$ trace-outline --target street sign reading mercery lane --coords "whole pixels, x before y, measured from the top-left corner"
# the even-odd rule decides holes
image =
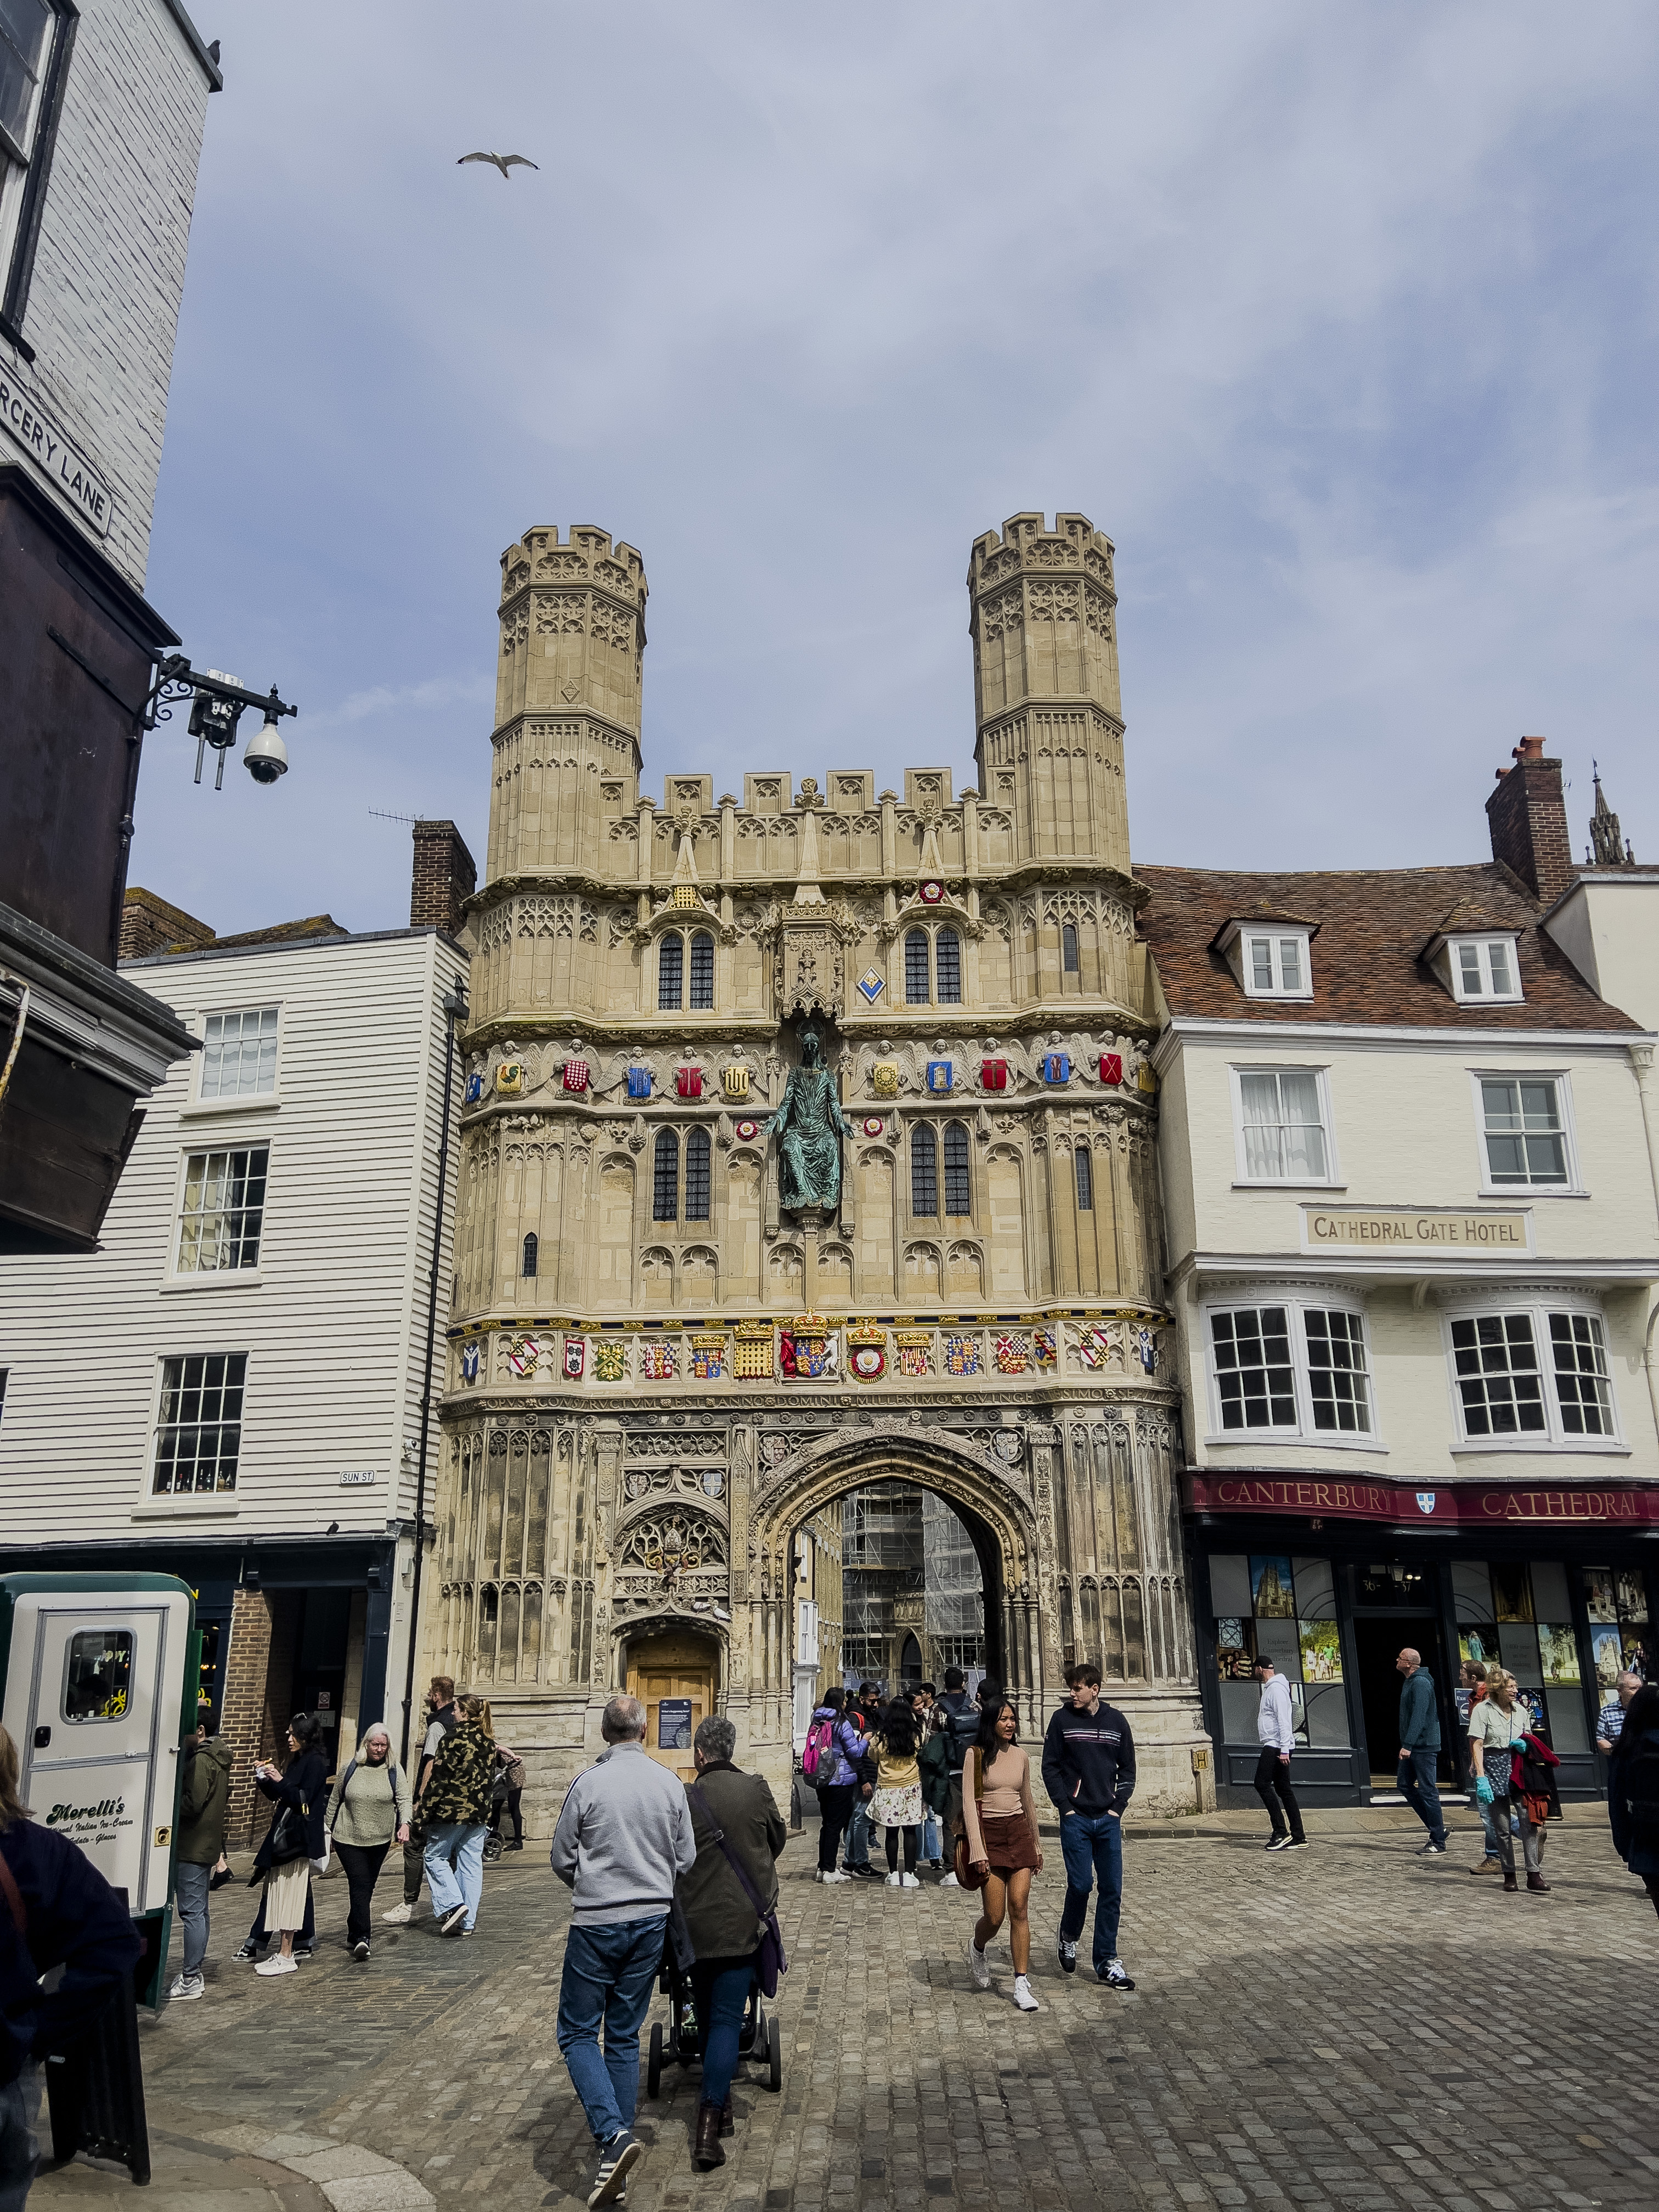
[[[1521,1256],[1531,1250],[1531,1216],[1528,1210],[1420,1210],[1303,1206],[1304,1249],[1363,1249],[1396,1254],[1431,1254],[1441,1249]]]

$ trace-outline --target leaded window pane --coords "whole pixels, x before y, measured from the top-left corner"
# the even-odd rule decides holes
[[[669,933],[661,940],[659,956],[659,1011],[678,1011],[682,1007],[684,971],[684,940],[678,933]]]
[[[912,1214],[934,1218],[938,1213],[937,1148],[934,1131],[927,1124],[918,1124],[911,1132],[911,1180]]]
[[[714,1003],[714,949],[713,936],[704,931],[693,935],[690,944],[690,1006],[691,1010],[712,1010]]]
[[[1268,1307],[1219,1312],[1212,1316],[1212,1340],[1224,1430],[1296,1426],[1293,1371],[1286,1308]]]
[[[964,1124],[954,1122],[946,1125],[944,1133],[944,1154],[945,1213],[951,1216],[964,1216],[971,1213],[971,1202],[969,1139]]]
[[[1548,1317],[1557,1389],[1564,1431],[1574,1435],[1609,1436],[1614,1434],[1610,1382],[1602,1323],[1597,1316],[1576,1313],[1552,1313]]]
[[[937,934],[935,955],[939,1002],[948,1004],[961,1003],[962,986],[960,946],[958,936],[954,929],[943,928]]]
[[[685,1166],[685,1219],[706,1222],[710,1217],[711,1189],[711,1147],[709,1133],[703,1128],[690,1131],[686,1139]]]
[[[1304,1315],[1310,1365],[1310,1389],[1316,1430],[1369,1435],[1372,1424],[1363,1328],[1359,1316],[1340,1310],[1308,1309]]]
[[[1462,1406],[1465,1430],[1471,1436],[1543,1434],[1547,1428],[1541,1379],[1530,1316],[1520,1313],[1480,1316],[1452,1322],[1455,1370]]]
[[[905,990],[907,1004],[927,1004],[930,998],[929,951],[927,933],[922,929],[914,929],[907,933],[904,948]]]
[[[1079,1143],[1074,1153],[1074,1169],[1079,1210],[1092,1210],[1092,1176],[1091,1157],[1086,1146]]]
[[[1079,972],[1079,943],[1076,926],[1069,921],[1062,925],[1061,938],[1062,971],[1072,975]]]
[[[659,1131],[654,1146],[653,1209],[654,1219],[672,1221],[678,1218],[678,1139],[672,1130]]]

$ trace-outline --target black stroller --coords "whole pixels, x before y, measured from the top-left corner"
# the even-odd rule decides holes
[[[647,2080],[647,2095],[653,2100],[659,2096],[665,2058],[684,2068],[701,2060],[701,2026],[696,2017],[691,1976],[677,1968],[671,1945],[666,1946],[658,1988],[669,1997],[669,2021],[653,2021],[649,2036]],[[763,2086],[776,2093],[782,2086],[781,2050],[778,2022],[767,2014],[757,1975],[751,1979],[747,2005],[738,2036],[738,2063],[750,2063],[763,2068]]]

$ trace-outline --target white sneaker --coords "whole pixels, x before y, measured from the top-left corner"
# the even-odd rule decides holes
[[[970,1933],[967,1946],[967,1959],[972,1980],[977,1989],[983,1990],[990,1988],[990,1967],[986,1954],[978,1949]]]
[[[258,1962],[255,1966],[256,1974],[267,1977],[297,1972],[299,1965],[291,1954],[286,1956],[278,1951],[270,1957]]]
[[[413,1921],[418,1910],[417,1906],[404,1902],[384,1912],[381,1917],[383,1923],[388,1924],[406,1924]]]
[[[885,1886],[891,1887],[902,1887],[902,1877],[896,1872],[891,1872],[885,1878]]]
[[[953,1870],[945,1873],[942,1877],[939,1887],[961,1887]]]
[[[1040,2010],[1040,2004],[1030,1990],[1026,1976],[1017,1976],[1013,1986],[1013,2000],[1017,2007],[1024,2012],[1033,2013]]]
[[[201,1998],[204,1994],[204,1978],[200,1972],[181,1973],[170,1986],[167,1994],[170,2001],[189,2001]]]
[[[920,1888],[921,1885],[919,1879],[915,1875],[907,1872],[900,1875],[900,1884],[903,1888],[914,1890]]]

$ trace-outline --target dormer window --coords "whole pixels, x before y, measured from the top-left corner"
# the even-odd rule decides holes
[[[1308,936],[1304,932],[1258,932],[1248,929],[1243,932],[1244,987],[1249,996],[1297,998],[1311,996]]]
[[[1309,1000],[1313,995],[1310,955],[1311,940],[1320,926],[1316,921],[1261,907],[1254,914],[1230,918],[1211,942],[1211,951],[1223,956],[1249,999]]]
[[[1522,998],[1514,939],[1508,937],[1455,939],[1450,942],[1454,995],[1461,1002],[1516,1001]]]

